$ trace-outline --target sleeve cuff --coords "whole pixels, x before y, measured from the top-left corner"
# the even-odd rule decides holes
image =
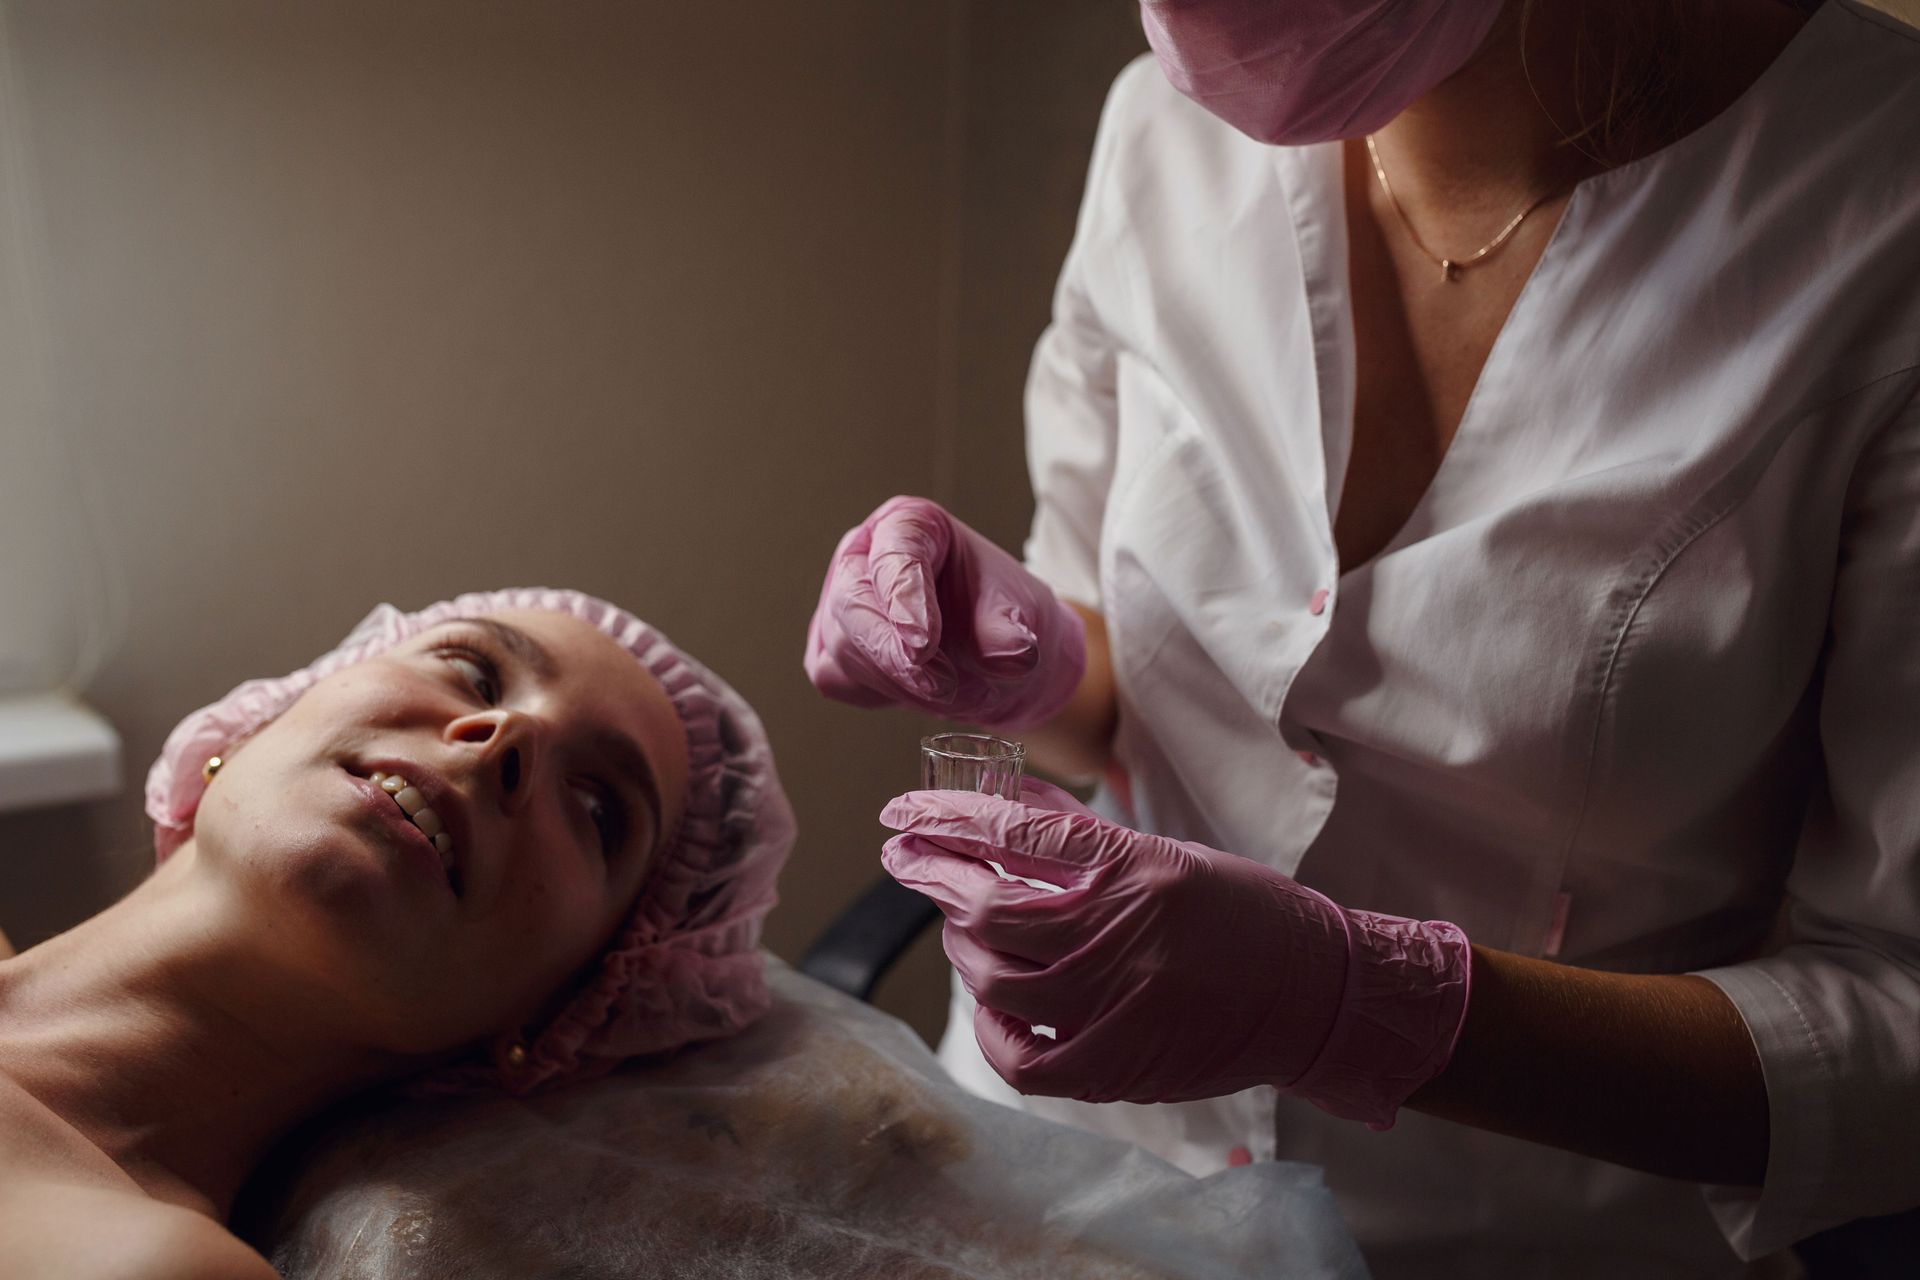
[[[1837,1126],[1832,1107],[1836,1086],[1831,1049],[1794,994],[1758,964],[1748,964],[1698,972],[1728,995],[1745,1022],[1760,1061],[1768,1099],[1770,1154],[1762,1187],[1709,1186],[1703,1190],[1710,1211],[1735,1253],[1743,1260],[1755,1260],[1835,1223],[1816,1217],[1824,1185],[1821,1172],[1832,1167]]]

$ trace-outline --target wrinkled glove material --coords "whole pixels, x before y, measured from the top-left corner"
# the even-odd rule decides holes
[[[1040,724],[1066,706],[1085,669],[1084,623],[1012,556],[926,498],[896,496],[843,536],[828,569],[808,634],[805,668],[815,687],[828,697],[860,707],[901,706],[1010,732]]]
[[[900,833],[886,844],[882,863],[897,880],[936,901],[946,918],[942,942],[977,1004],[975,1033],[988,1063],[1017,1090],[1089,1101],[1171,1102],[1223,1095],[1258,1085],[1272,1085],[1343,1117],[1387,1129],[1404,1100],[1445,1067],[1465,1016],[1470,976],[1470,946],[1457,926],[1347,910],[1258,862],[1106,822],[1048,783],[1028,781],[1021,802],[959,792],[910,792],[888,803],[881,821]],[[1002,878],[989,864],[1060,887],[1057,892]]]

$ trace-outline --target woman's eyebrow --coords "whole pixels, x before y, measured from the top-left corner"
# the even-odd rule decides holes
[[[521,629],[489,617],[481,616],[461,621],[487,632],[505,649],[543,681],[551,682],[558,676],[558,665],[549,651],[538,641]]]

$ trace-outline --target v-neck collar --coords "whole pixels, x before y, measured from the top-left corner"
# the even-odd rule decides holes
[[[1388,542],[1363,563],[1339,566],[1340,579],[1371,572],[1384,558],[1436,532],[1436,509],[1491,450],[1514,448],[1512,432],[1530,427],[1498,412],[1517,372],[1511,349],[1559,275],[1580,227],[1611,201],[1709,146],[1748,116],[1825,41],[1828,27],[1856,0],[1827,0],[1732,103],[1697,128],[1651,153],[1576,182],[1557,224],[1509,310],[1486,357],[1454,433],[1425,489]],[[1302,300],[1311,336],[1322,473],[1320,523],[1327,550],[1338,561],[1333,531],[1351,457],[1357,375],[1342,142],[1336,141],[1301,147],[1274,147],[1274,161],[1289,212],[1302,270]]]

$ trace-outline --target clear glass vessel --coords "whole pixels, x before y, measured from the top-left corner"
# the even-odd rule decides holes
[[[923,789],[968,791],[989,794],[1008,799],[1018,799],[1024,768],[1024,744],[984,734],[955,732],[931,735],[921,740],[922,783]]]

